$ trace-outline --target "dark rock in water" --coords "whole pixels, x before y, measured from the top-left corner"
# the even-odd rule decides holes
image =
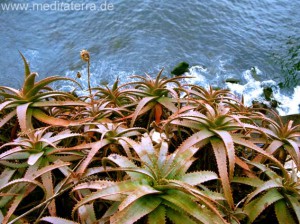
[[[267,101],[271,101],[271,98],[273,94],[273,91],[271,87],[265,87],[263,90],[264,96]]]
[[[176,76],[179,76],[185,73],[185,72],[189,72],[189,64],[186,62],[180,62],[180,63],[175,66],[175,68],[171,71],[171,75],[172,74]]]
[[[240,80],[238,79],[233,78],[229,78],[224,81],[226,82],[236,84],[240,83]]]
[[[253,67],[250,69],[251,73],[251,74],[254,79],[254,80],[259,81],[261,80],[258,78],[257,71],[255,67]]]
[[[270,106],[273,108],[277,108],[279,104],[282,104],[276,100],[272,99],[270,103]]]
[[[219,90],[223,89],[223,90],[227,90],[228,89],[224,89],[220,87],[218,86],[212,86],[212,89],[216,91]]]

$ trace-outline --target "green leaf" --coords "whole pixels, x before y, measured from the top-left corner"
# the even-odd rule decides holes
[[[174,210],[169,208],[167,208],[166,211],[166,216],[175,224],[183,224],[181,223],[188,224],[196,224],[199,222],[196,222],[190,218],[190,217],[185,214]],[[152,222],[155,223],[159,223],[157,222]],[[148,223],[150,224],[150,222]]]
[[[42,107],[40,108],[47,107],[58,107],[63,106],[61,107],[72,106],[80,106],[87,107],[88,105],[87,103],[79,101],[56,101],[52,100],[54,101],[47,101],[35,102],[31,104],[31,107]]]
[[[283,187],[282,184],[280,184],[274,180],[270,180],[268,181],[267,181],[263,184],[258,187],[257,188],[257,189],[250,194],[247,199],[245,203],[247,204],[250,200],[256,196],[264,191],[269,191],[273,189],[274,188],[281,188]]]
[[[133,148],[139,157],[144,163],[153,165],[153,157],[156,157],[157,160],[156,152],[153,146],[152,141],[148,134],[146,133],[144,133],[140,143],[138,143],[130,139],[126,139],[126,140]]]
[[[252,222],[269,206],[275,202],[278,201],[284,197],[275,189],[271,189],[265,194],[255,199],[249,203],[245,205],[244,209],[245,213],[249,216],[250,221]]]
[[[160,205],[161,206],[159,206],[148,215],[148,222],[146,223],[151,224],[165,224],[166,222],[166,211],[165,207]]]
[[[141,198],[146,196],[147,195],[152,195],[152,197],[155,197],[154,193],[155,194],[160,194],[161,192],[147,185],[142,185],[134,191],[129,194],[121,203],[119,206],[119,211],[121,211],[129,206],[133,203]]]
[[[13,104],[16,102],[14,101],[8,100],[0,104],[0,111],[7,107],[8,105]]]
[[[54,224],[79,224],[79,223],[69,220],[62,218],[56,217],[46,216],[48,217],[44,217],[40,220],[43,221],[48,222]]]
[[[285,202],[285,200],[280,200],[276,202],[274,208],[275,206],[275,212],[277,219],[279,223],[280,224],[296,224],[295,220],[291,217],[293,217],[288,208]],[[298,224],[299,222],[300,220],[298,220]]]
[[[218,175],[215,173],[211,171],[197,171],[199,172],[188,173],[184,175],[181,178],[177,179],[193,186],[200,184],[207,181],[214,180],[218,179]]]
[[[28,112],[27,114],[30,103],[25,103],[27,104],[24,104],[17,106],[16,111],[17,111],[17,115],[20,127],[23,132],[25,132],[31,129],[32,131],[31,117],[29,113]]]
[[[2,221],[3,224],[9,223],[7,224],[14,224],[11,222],[8,223],[8,222],[17,208],[18,206],[21,202],[23,200],[26,189],[27,188],[22,188],[17,196],[16,195],[8,210],[3,220]]]
[[[37,160],[43,156],[44,154],[44,152],[38,152],[40,153],[31,154],[28,159],[27,163],[30,165],[34,165],[37,161]]]
[[[288,152],[293,159],[296,164],[299,170],[300,166],[300,155],[299,148],[296,142],[292,140],[286,139],[286,140],[289,144],[290,145],[285,144],[285,147]]]
[[[17,170],[8,169],[10,168],[5,168],[2,172],[0,176],[0,188],[2,187],[9,182],[9,181],[15,172]]]
[[[97,142],[93,145],[91,149],[88,153],[88,154],[84,160],[80,165],[77,170],[77,173],[82,174],[83,174],[90,163],[94,158],[94,157],[99,150],[103,147],[109,144],[110,142],[109,140],[105,139],[104,139]]]
[[[72,214],[74,215],[74,212],[81,206],[85,204],[89,203],[98,199],[102,199],[109,200],[114,199],[114,202],[117,198],[119,202],[120,199],[121,201],[120,195],[128,194],[130,192],[134,191],[139,187],[143,185],[139,183],[131,181],[125,181],[121,182],[118,182],[113,185],[97,191],[85,197],[74,206]]]
[[[17,152],[22,152],[24,149],[20,147],[17,147],[13,148],[4,152],[1,154],[0,155],[0,159],[6,159],[4,160],[11,159],[6,157],[9,156],[13,154],[13,155],[19,153]]]
[[[299,201],[297,197],[291,196],[286,194],[286,196],[288,199],[297,217],[298,223],[300,223],[300,205]]]
[[[38,186],[42,189],[45,194],[46,192],[45,188],[40,182],[27,178],[19,178],[21,179],[16,179],[11,181],[4,185],[5,186],[0,187],[0,191],[1,191],[6,188],[7,188],[16,184],[26,183],[27,184],[32,184]]]
[[[185,140],[176,150],[173,154],[169,156],[167,161],[165,165],[165,170],[167,170],[163,173],[168,173],[168,178],[172,179],[177,175],[184,172],[188,169],[191,164],[187,162],[192,158],[192,157],[198,150],[198,148],[192,146],[199,143],[212,136],[216,134],[207,130],[203,130],[194,134]]]
[[[115,185],[115,182],[111,181],[101,180],[98,180],[94,181],[87,181],[83,183],[79,184],[78,185],[74,187],[73,191],[75,191],[87,189],[99,190]]]
[[[24,74],[25,72],[24,76],[25,78],[23,79],[25,79],[29,76],[31,72],[30,73],[30,68],[28,63],[26,59],[23,54],[19,51],[20,54],[24,63]]]
[[[169,97],[161,97],[157,99],[157,102],[161,104],[173,113],[175,113],[180,109],[176,107],[172,101],[173,101],[173,99]]]
[[[125,209],[116,213],[110,218],[111,224],[121,224],[119,223],[126,224],[131,224],[135,222],[144,216],[150,213],[154,210],[160,205],[162,200],[159,198],[151,196],[146,196],[141,198],[140,198],[133,203]]]
[[[255,178],[241,177],[234,177],[231,182],[234,183],[239,183],[248,185],[254,187],[258,187],[262,185],[263,183],[264,185],[264,181],[260,180],[259,178]]]
[[[194,147],[189,147],[188,149],[183,152],[179,153],[175,152],[169,155],[165,163],[165,165],[162,174],[165,178],[170,179],[175,179],[179,178],[184,174],[185,174],[195,160],[196,159],[192,157],[198,150],[198,148]]]
[[[136,107],[135,112],[133,114],[131,121],[130,127],[134,127],[133,126],[137,117],[142,114],[142,110],[143,108],[143,113],[144,113],[149,110],[153,108],[156,103],[154,102],[151,103],[153,104],[147,104],[149,103],[154,99],[157,97],[144,97],[138,104]]]
[[[113,162],[122,168],[138,168],[133,162],[126,157],[125,156],[121,156],[117,154],[112,154],[108,156],[107,159]],[[130,176],[131,180],[138,180],[145,177],[144,176],[144,175],[139,173],[133,172],[128,172],[126,173]]]
[[[170,190],[165,194],[160,197],[162,198],[178,207],[179,209],[184,211],[189,215],[195,218],[198,222],[205,223],[214,223],[218,224],[222,223],[226,223],[226,221],[219,216],[219,214],[214,213],[208,209],[207,209],[205,205],[202,206],[192,200],[191,197],[184,193],[180,191],[176,190]]]
[[[226,198],[229,205],[232,209],[234,206],[234,204],[230,182],[228,175],[227,168],[226,149],[223,143],[220,139],[216,138],[210,140],[215,156],[217,163],[219,174],[224,192],[225,198]]]
[[[288,177],[289,175],[286,170],[280,162],[273,156],[266,152],[262,149],[257,146],[250,141],[243,139],[237,136],[232,136],[233,138],[234,143],[250,148],[266,157],[266,158],[271,160],[273,162],[281,169],[284,174],[285,177]]]
[[[0,128],[4,125],[12,118],[16,115],[16,110],[14,110],[12,111],[3,118],[0,120]]]
[[[85,205],[84,205],[79,208],[78,210],[78,214],[80,218],[82,224],[83,223],[96,223],[96,217],[93,203]]]
[[[23,96],[27,97],[26,96],[27,92],[31,90],[34,87],[35,79],[37,75],[37,73],[32,73],[28,75],[24,81],[23,89],[22,90]]]
[[[69,78],[56,76],[52,76],[41,80],[35,83],[34,87],[29,91],[27,92],[26,97],[27,98],[31,97],[35,95],[44,87],[51,83],[51,82],[63,80],[71,81],[75,83],[79,86],[80,86],[80,84],[74,80]]]
[[[61,119],[49,116],[42,111],[43,110],[38,109],[34,109],[32,115],[38,120],[44,123],[52,125],[63,126],[68,126],[72,124],[74,122],[67,120]]]
[[[26,177],[31,179],[33,180],[39,177],[45,173],[49,172],[55,169],[59,169],[58,168],[70,165],[70,163],[66,162],[59,161],[54,164],[43,167],[40,169],[33,172],[29,172],[29,170],[26,174]],[[30,168],[34,167],[32,166],[28,167]],[[35,164],[36,166],[36,163]]]
[[[230,180],[233,178],[235,165],[235,150],[233,141],[231,136],[227,131],[219,130],[210,130],[216,133],[222,140],[226,149],[228,159],[229,169],[229,176]]]

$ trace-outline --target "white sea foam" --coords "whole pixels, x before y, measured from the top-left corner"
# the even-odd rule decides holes
[[[272,99],[277,101],[279,104],[277,108],[276,108],[280,115],[296,114],[300,113],[300,86],[295,87],[293,95],[288,95],[282,92],[280,88],[276,82],[272,80],[259,81],[258,79],[262,76],[262,73],[257,67],[244,71],[241,78],[246,81],[242,84],[238,83],[233,83],[225,82],[221,76],[216,74],[213,78],[208,78],[208,73],[207,69],[201,66],[192,66],[188,75],[195,77],[194,79],[190,79],[187,81],[191,84],[195,84],[207,87],[210,85],[220,85],[220,83],[225,83],[221,87],[230,89],[233,93],[240,97],[244,96],[244,101],[247,106],[251,106],[253,101],[258,101],[267,104],[271,103],[267,101],[264,96],[263,89],[267,87],[271,88],[273,92]]]
[[[276,100],[279,104],[277,108],[278,113],[281,115],[295,114],[299,113],[300,97],[300,86],[294,87],[294,93],[290,96],[287,95],[281,92],[281,90],[277,83],[273,80],[268,80],[260,82],[254,79],[251,74],[251,70],[246,70],[243,75],[247,82],[244,84],[238,84],[226,83],[226,86],[234,93],[244,96],[245,104],[247,105],[251,105],[253,100],[255,100],[266,104],[270,103],[264,99],[263,88],[270,87],[273,92],[272,99]],[[258,74],[261,73],[257,68]]]

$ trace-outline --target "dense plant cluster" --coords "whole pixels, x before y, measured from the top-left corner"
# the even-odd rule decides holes
[[[89,84],[88,95],[79,97],[73,94],[52,90],[47,84],[68,78],[49,77],[36,82],[36,73],[31,72],[26,60],[22,55],[25,66],[25,77],[23,87],[19,90],[4,86],[0,87],[0,217],[2,223],[105,223],[261,223],[266,221],[274,223],[300,223],[300,183],[297,174],[300,167],[300,126],[293,125],[293,121],[283,123],[279,116],[274,112],[246,106],[227,90],[218,90],[185,84],[183,80],[190,77],[176,76],[172,78],[162,77],[162,71],[154,78],[148,75],[134,77],[132,82],[119,85],[118,78],[112,87],[104,86],[93,88]],[[83,51],[80,56],[87,63],[89,76],[90,57],[87,51]]]

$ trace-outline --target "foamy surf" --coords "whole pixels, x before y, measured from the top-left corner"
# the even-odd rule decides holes
[[[266,101],[264,94],[264,88],[268,87],[272,89],[272,95],[271,99],[276,101],[279,103],[276,109],[281,116],[300,113],[300,86],[295,87],[293,90],[293,94],[289,95],[283,93],[277,83],[273,80],[269,80],[261,81],[257,79],[262,76],[262,72],[256,67],[250,69],[243,72],[239,80],[244,80],[243,84],[239,83],[233,83],[225,82],[225,77],[221,77],[218,73],[212,77],[207,68],[198,65],[196,66],[192,66],[189,73],[185,73],[187,75],[195,77],[186,81],[190,84],[194,84],[199,85],[206,87],[210,85],[219,87],[223,88],[227,88],[233,93],[240,97],[244,96],[244,103],[248,106],[252,105],[252,101],[258,101],[267,105],[270,105],[270,101]]]

